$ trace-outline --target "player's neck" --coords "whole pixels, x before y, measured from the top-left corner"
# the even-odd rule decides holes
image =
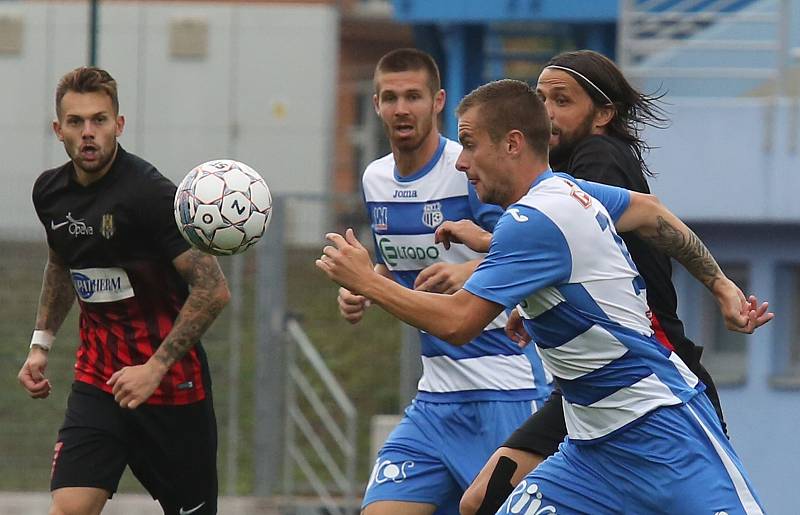
[[[408,151],[404,151],[393,146],[392,150],[396,168],[399,175],[405,177],[412,175],[418,171],[433,158],[439,146],[440,136],[437,130],[432,130],[418,148]]]
[[[509,197],[509,204],[502,206],[505,210],[510,205],[518,201],[527,194],[530,189],[532,184],[537,180],[545,173],[550,170],[548,162],[539,160],[526,160],[520,163],[513,176],[517,177],[513,186],[513,192]]]

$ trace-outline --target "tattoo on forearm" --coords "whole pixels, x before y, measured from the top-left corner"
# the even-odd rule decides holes
[[[48,330],[55,334],[61,326],[75,300],[75,295],[68,269],[52,260],[48,260],[44,272],[42,286],[35,324],[35,329]]]
[[[717,280],[722,276],[721,269],[707,248],[690,228],[685,234],[662,217],[658,216],[658,227],[655,233],[641,236],[656,248],[680,262],[689,272],[710,290]]]
[[[227,284],[216,259],[193,249],[188,255],[189,262],[181,272],[191,287],[191,291],[177,317],[171,331],[159,347],[154,357],[163,363],[168,367],[183,357],[186,353],[200,338],[223,309],[227,302]]]

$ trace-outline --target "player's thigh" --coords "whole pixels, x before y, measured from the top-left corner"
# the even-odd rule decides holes
[[[379,451],[362,502],[362,509],[368,508],[371,504],[388,501],[431,505],[441,509],[452,506],[452,512],[457,513],[458,501],[464,489],[456,481],[443,456],[444,444],[440,436],[436,435],[432,424],[442,421],[438,417],[449,407],[428,406],[424,403],[418,403],[406,409],[406,414],[389,436]]]
[[[497,513],[502,514],[575,515],[618,515],[622,513],[626,501],[617,489],[603,478],[593,463],[582,455],[581,449],[576,446],[564,443],[556,454],[546,459],[518,483]]]
[[[543,457],[527,451],[504,447],[500,447],[489,459],[462,497],[460,505],[460,511],[462,515],[472,515],[478,512],[480,507],[484,513],[495,513],[517,484],[530,472],[543,461]]]
[[[136,443],[129,464],[132,472],[153,497],[158,500],[167,515],[190,512],[194,515],[207,515],[216,513],[217,507],[218,482],[216,466],[217,444],[217,428],[211,400],[207,398],[197,403],[179,406],[142,406],[134,411],[136,423],[135,439]]]
[[[364,515],[433,515],[436,511],[436,506],[432,504],[415,502],[391,501],[378,501],[368,505],[362,509],[361,514]]]
[[[95,388],[84,384],[76,383],[68,399],[65,421],[59,431],[53,455],[50,486],[51,491],[77,487],[105,490],[106,498],[115,492],[127,462],[129,445],[125,413],[116,405],[112,396]]]
[[[49,515],[96,515],[100,514],[109,496],[109,492],[103,489],[88,487],[66,487],[57,489],[52,492],[52,503],[49,511]]]

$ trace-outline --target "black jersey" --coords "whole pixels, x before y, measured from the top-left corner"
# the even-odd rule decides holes
[[[151,357],[172,328],[174,321],[188,294],[188,287],[172,264],[172,260],[190,248],[177,230],[173,214],[174,184],[149,163],[119,148],[110,170],[101,179],[85,187],[75,182],[73,162],[41,173],[33,188],[33,201],[38,216],[45,228],[49,246],[63,261],[69,269],[80,307],[80,341],[75,368],[75,380],[112,392],[106,382],[114,372],[125,366],[143,364]],[[204,352],[199,342],[178,362],[171,367],[154,393],[148,400],[148,404],[185,404],[204,399],[207,387],[207,366]]]

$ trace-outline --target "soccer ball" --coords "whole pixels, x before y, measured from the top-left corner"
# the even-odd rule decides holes
[[[242,252],[255,244],[264,233],[270,221],[272,198],[268,187],[260,175],[247,165],[234,160],[222,159],[203,163],[193,168],[178,186],[174,203],[174,214],[179,231],[190,244],[205,252],[216,255],[230,255]]]

